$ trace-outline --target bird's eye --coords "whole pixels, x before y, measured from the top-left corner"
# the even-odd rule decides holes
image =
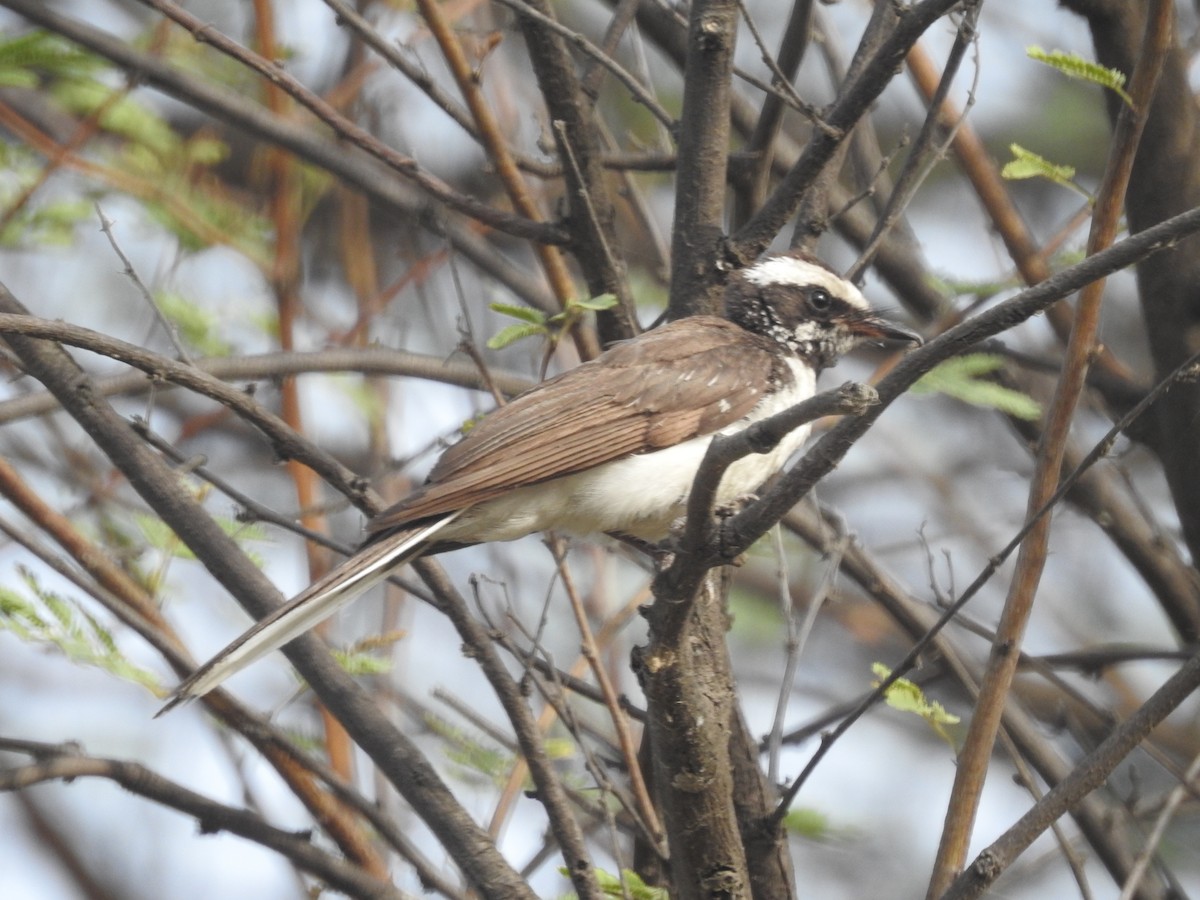
[[[826,290],[822,288],[814,288],[809,293],[807,299],[808,304],[811,310],[818,313],[828,312],[832,308],[833,300],[831,294]]]

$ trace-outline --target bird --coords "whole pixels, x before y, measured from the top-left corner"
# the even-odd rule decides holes
[[[676,320],[614,345],[594,359],[541,383],[484,416],[442,454],[421,487],[368,522],[366,540],[356,553],[244,632],[178,686],[160,712],[213,690],[231,675],[304,633],[417,557],[485,542],[507,541],[550,529],[578,535],[614,533],[652,542],[664,540],[684,514],[689,493],[709,443],[715,435],[733,433],[815,395],[818,374],[851,349],[866,342],[916,345],[922,340],[915,332],[875,314],[859,289],[809,253],[794,251],[768,256],[730,274],[725,291],[724,316],[696,315]],[[715,496],[718,508],[753,493],[803,445],[811,428],[804,424],[788,434],[774,449],[737,460],[724,474]]]

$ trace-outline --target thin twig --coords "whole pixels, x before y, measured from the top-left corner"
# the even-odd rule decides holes
[[[978,40],[976,24],[982,4],[980,0],[974,0],[967,7],[961,18],[953,44],[925,119],[882,213],[879,217],[873,235],[860,250],[859,257],[844,277],[855,282],[871,262],[886,235],[896,223],[918,189],[951,144],[967,113],[973,105],[980,72],[978,64],[974,70],[974,78],[968,91],[966,107],[958,119],[949,124],[948,134],[938,142],[936,133],[942,126],[941,108],[968,48]]]
[[[26,315],[0,313],[0,334],[23,335],[62,342],[118,359],[155,377],[166,378],[217,401],[254,425],[269,439],[280,459],[301,458],[327,481],[355,503],[362,503],[366,497],[363,479],[313,444],[248,395],[193,367],[118,339],[88,329]]]
[[[365,155],[348,152],[345,144],[316,133],[309,124],[274,117],[260,105],[229,90],[204,82],[137,50],[131,43],[63,15],[39,0],[0,0],[0,4],[108,59],[145,82],[184,100],[200,110],[244,129],[331,172],[368,194],[407,214],[422,211],[407,186],[384,173],[394,172],[429,196],[451,208],[506,233],[552,244],[565,243],[568,235],[557,226],[531,222],[459,192],[342,115],[275,64],[251,52],[166,0],[138,0],[143,4],[159,10],[189,30],[197,40],[210,43],[284,89],[333,129],[340,138],[364,151]]]
[[[775,527],[777,551],[781,569],[780,576],[781,612],[787,624],[785,663],[771,729],[766,742],[768,758],[767,782],[776,786],[779,782],[779,760],[783,742],[784,727],[789,700],[793,691],[793,684],[800,657],[815,624],[818,613],[831,594],[845,552],[851,539],[842,522],[842,526],[830,550],[826,552],[825,570],[818,588],[812,594],[806,607],[803,621],[798,628],[796,622],[797,612],[791,600],[791,593],[786,574],[786,557],[783,551],[782,526]]]
[[[638,760],[637,750],[626,717],[621,710],[618,695],[605,668],[585,610],[567,563],[565,548],[561,539],[553,539],[550,547],[581,636],[581,652],[598,684],[611,720],[624,763],[630,779],[630,787],[641,815],[655,843],[661,843],[663,836],[662,827]]]
[[[191,366],[195,365],[194,359],[189,354],[181,339],[174,322],[167,318],[151,292],[141,279],[133,265],[120,246],[113,231],[113,222],[106,217],[100,204],[96,201],[95,209],[101,224],[101,230],[107,238],[114,252],[121,261],[124,273],[131,281],[153,313],[156,319],[176,351],[181,361]]]
[[[529,18],[563,38],[584,54],[609,71],[630,93],[633,99],[644,106],[656,120],[669,130],[674,130],[675,120],[658,102],[656,98],[630,73],[617,63],[610,55],[594,45],[578,32],[570,29],[521,0],[498,0],[501,4],[514,10],[522,16]]]
[[[432,0],[417,0],[422,16],[434,37],[475,121],[481,141],[505,191],[517,212],[531,221],[540,221],[545,217],[530,193],[514,160],[507,141],[483,93],[479,80],[446,16],[441,4]],[[538,243],[534,248],[554,294],[563,308],[573,299],[575,290],[561,250],[548,244]],[[596,348],[584,342],[581,329],[572,329],[572,336],[582,357],[594,356]]]
[[[1183,782],[1172,789],[1143,844],[1132,869],[1122,889],[1119,900],[1132,900],[1138,890],[1142,880],[1164,837],[1167,828],[1183,801],[1196,795],[1196,787],[1192,784],[1200,775],[1200,753],[1192,761],[1183,776]]]

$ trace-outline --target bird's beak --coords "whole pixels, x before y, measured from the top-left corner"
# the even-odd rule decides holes
[[[900,343],[918,346],[923,344],[923,338],[915,332],[909,329],[882,318],[871,315],[856,320],[848,324],[850,332],[862,340],[883,343]]]

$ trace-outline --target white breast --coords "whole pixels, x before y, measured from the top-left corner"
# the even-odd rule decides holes
[[[540,484],[520,488],[468,511],[438,534],[439,539],[477,542],[511,540],[534,532],[556,529],[582,535],[614,530],[655,542],[667,536],[670,526],[685,513],[687,498],[711,437],[698,437],[668,448],[607,463],[597,468]],[[775,449],[764,454],[752,454],[729,467],[721,481],[715,502],[724,506],[762,486],[806,440],[811,428],[806,424],[790,433]],[[723,430],[724,434],[734,433],[814,395],[816,377],[810,366],[788,359],[795,385],[764,399],[745,418]]]

